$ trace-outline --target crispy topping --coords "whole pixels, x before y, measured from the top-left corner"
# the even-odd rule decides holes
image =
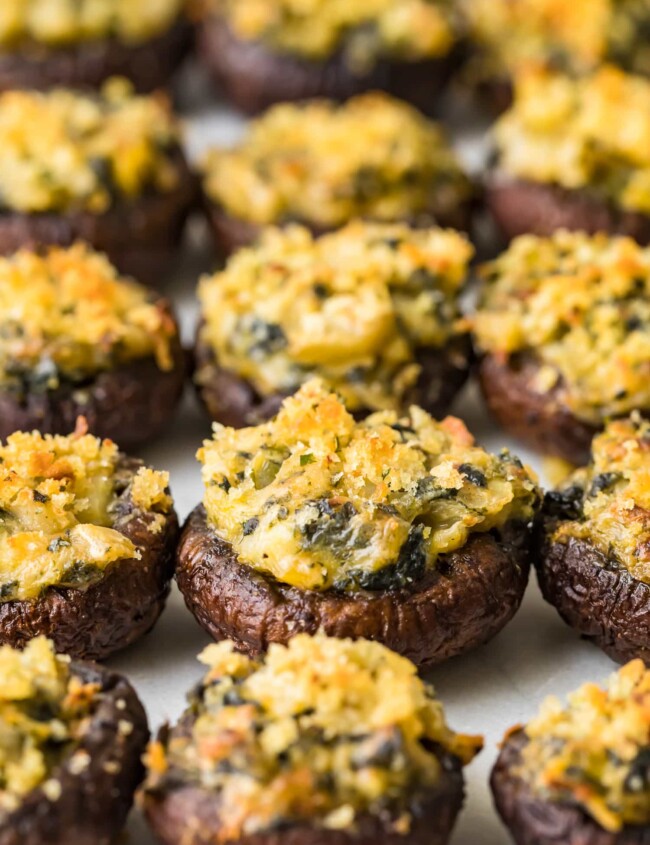
[[[259,394],[292,393],[315,372],[342,395],[349,409],[400,409],[406,391],[413,387],[421,371],[415,359],[420,347],[441,348],[459,335],[454,326],[459,316],[458,296],[467,274],[473,248],[462,235],[437,229],[416,230],[404,225],[353,223],[333,234],[315,240],[306,228],[267,231],[258,247],[238,252],[223,271],[202,281],[199,290],[205,321],[200,338],[212,348],[220,365],[253,383]]]
[[[501,168],[509,175],[537,182],[556,184],[571,190],[587,190],[598,197],[626,210],[650,214],[650,81],[638,76],[630,76],[610,66],[580,80],[548,73],[521,74],[514,105],[497,123],[495,134]]]
[[[650,67],[650,54],[646,34],[650,19],[650,0],[504,0],[464,0],[463,9],[468,19],[472,34],[485,51],[481,58],[481,72],[488,76],[502,75],[514,76],[531,66],[550,67],[577,74],[592,70],[607,59],[637,73],[646,73]]]
[[[391,221],[427,214],[439,217],[471,196],[471,187],[439,127],[409,106],[380,93],[358,96],[342,106],[326,101],[277,105],[251,124],[244,141],[232,150],[213,150],[204,162],[205,188],[212,201],[224,207],[231,215],[258,224],[282,223],[293,220],[328,228],[340,226],[356,216]]]
[[[526,235],[517,239],[501,257],[483,268],[484,285],[481,308],[471,321],[480,347],[485,351],[502,356],[532,355],[541,364],[536,387],[543,392],[555,389],[573,413],[580,418],[598,424],[607,416],[623,415],[636,408],[650,408],[650,250],[642,248],[630,239],[560,231],[548,240]]]
[[[636,415],[629,419],[616,421],[609,424],[603,433],[594,438],[592,446],[592,458],[588,467],[573,472],[558,491],[547,493],[546,508],[553,525],[552,540],[564,543],[575,537],[586,541],[600,549],[609,561],[614,561],[629,570],[634,578],[650,584],[650,424]]]
[[[210,668],[190,707],[196,717],[191,732],[173,732],[166,748],[155,744],[150,752],[149,788],[155,788],[170,771],[171,777],[182,776],[220,794],[221,842],[273,828],[284,822],[306,819],[322,828],[353,828],[358,813],[380,813],[396,831],[408,832],[413,798],[435,785],[442,773],[439,757],[431,750],[433,744],[457,757],[463,764],[469,763],[482,747],[482,739],[453,733],[446,724],[443,709],[432,688],[420,680],[413,664],[377,643],[298,635],[286,646],[272,644],[263,662],[257,663],[240,654],[227,642],[207,647],[200,658]]]
[[[62,794],[59,781],[48,779],[64,755],[71,752],[80,737],[95,704],[99,691],[96,685],[82,683],[70,670],[69,658],[55,654],[53,644],[42,636],[30,641],[22,652],[7,646],[0,647],[0,753],[0,813],[11,812],[19,807],[22,798],[35,788],[42,786],[46,794],[54,799]]]
[[[129,487],[134,506],[145,512],[153,512],[154,527],[171,508],[171,500],[167,493],[168,475],[143,468],[126,478],[120,464],[122,457],[111,440],[102,441],[90,435],[51,436],[35,433],[14,433],[0,449],[0,601],[35,599],[49,586],[56,585],[82,589],[99,580],[108,566],[117,560],[140,557],[141,551],[115,527],[114,507],[121,492]]]
[[[2,204],[5,209],[28,212],[73,211],[104,212],[116,202],[133,200],[147,190],[169,192],[177,186],[179,175],[172,154],[179,139],[179,131],[171,115],[167,102],[159,96],[134,96],[126,83],[113,80],[97,95],[83,94],[60,89],[47,93],[28,91],[9,91],[0,95],[0,180],[2,184]]]
[[[81,245],[66,249],[52,248],[43,255],[24,250],[9,258],[0,258],[0,381],[19,387],[25,385],[32,390],[52,389],[58,387],[62,380],[80,381],[95,373],[112,369],[134,359],[155,357],[161,370],[169,370],[173,365],[169,344],[177,332],[175,324],[147,289],[129,280],[121,278],[106,258]]]
[[[345,0],[300,0],[212,0],[208,4],[213,11],[225,18],[238,37],[246,40],[263,41],[276,51],[290,53],[316,60],[324,59],[342,48],[348,65],[359,74],[371,69],[380,57],[387,56],[408,60],[417,60],[448,55],[455,42],[455,22],[451,0]]]
[[[471,533],[499,529],[512,520],[529,522],[535,513],[539,493],[531,474],[507,451],[496,457],[476,446],[464,424],[451,417],[439,424],[417,406],[403,419],[393,412],[380,412],[357,424],[336,395],[328,392],[319,380],[310,381],[284,403],[276,419],[259,427],[236,430],[215,425],[214,437],[199,452],[206,489],[204,500],[209,520],[218,535],[231,544],[244,563],[301,589],[383,589],[415,583],[440,555],[462,547]]]
[[[646,670],[641,660],[635,660],[612,675],[605,690],[593,684],[585,685],[569,696],[569,705],[565,709],[557,698],[550,698],[543,705],[538,716],[529,723],[525,730],[529,741],[523,752],[523,763],[520,773],[543,798],[564,803],[577,804],[607,831],[618,832],[627,824],[644,826],[650,824],[650,781],[648,777],[648,758],[650,746],[650,671]]]
[[[2,0],[0,15],[0,46],[12,48],[25,47],[25,42],[35,42],[55,47],[81,42],[112,38],[128,43],[144,41],[160,34],[170,27],[181,13],[185,0],[90,0]]]

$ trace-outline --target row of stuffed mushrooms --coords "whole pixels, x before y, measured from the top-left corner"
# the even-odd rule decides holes
[[[465,798],[463,770],[483,748],[483,738],[452,731],[433,687],[420,678],[413,664],[377,642],[298,634],[285,645],[273,644],[266,655],[253,659],[226,642],[207,647],[200,656],[207,673],[188,696],[188,707],[175,725],[164,725],[151,741],[145,711],[129,681],[113,671],[57,653],[51,640],[36,636],[21,650],[0,646],[0,774],[0,840],[7,845],[111,845],[121,833],[135,793],[154,833],[162,845],[446,845]],[[531,721],[508,732],[490,779],[496,806],[517,845],[646,845],[650,829],[648,761],[650,742],[650,671],[637,659],[614,674],[604,688],[589,683],[572,693],[566,706],[557,698],[547,699]]]
[[[575,77],[591,72],[607,61],[631,73],[650,75],[650,56],[647,45],[650,5],[646,0],[577,0],[569,5],[552,0],[407,0],[351,0],[347,3],[280,0],[159,0],[155,4],[144,0],[77,0],[6,0],[0,24],[0,90],[23,88],[47,90],[59,86],[101,87],[112,75],[123,75],[143,94],[170,85],[196,42],[199,55],[217,83],[219,93],[245,112],[257,112],[275,103],[319,97],[343,100],[368,90],[381,89],[412,102],[425,111],[437,110],[442,93],[451,86],[473,91],[496,112],[511,102],[514,80],[531,68],[561,71]]]

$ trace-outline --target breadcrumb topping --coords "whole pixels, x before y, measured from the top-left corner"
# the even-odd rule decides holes
[[[49,779],[53,770],[65,754],[69,753],[82,734],[99,695],[99,687],[93,684],[84,684],[71,672],[69,658],[56,654],[52,643],[44,637],[37,637],[27,643],[23,652],[6,645],[0,647],[0,766],[0,814],[15,811],[20,805],[21,799],[40,785],[51,800],[57,800],[61,795],[61,785],[57,780]]]
[[[479,71],[485,76],[514,76],[530,67],[551,67],[575,74],[591,71],[608,59],[628,70],[646,74],[650,68],[650,50],[647,40],[647,29],[650,24],[650,0],[500,0],[463,0],[462,7],[473,37],[483,49]]]
[[[494,133],[501,167],[506,174],[527,180],[558,185],[569,190],[583,190],[622,209],[650,214],[650,81],[642,77],[629,75],[611,66],[606,66],[592,74],[579,79],[552,73],[538,72],[520,75],[514,105],[497,123]]]
[[[597,424],[607,417],[624,415],[637,408],[650,408],[650,250],[639,246],[631,239],[560,231],[548,240],[528,235],[516,239],[505,253],[482,269],[483,287],[481,306],[471,322],[481,350],[507,358],[531,355],[541,364],[536,387],[542,392],[557,390],[563,403],[579,418]]]
[[[575,537],[595,545],[608,559],[627,569],[634,578],[650,585],[650,424],[635,414],[632,418],[611,422],[600,435],[595,437],[592,446],[592,457],[588,467],[576,471],[564,482],[558,492],[547,494],[547,507],[552,518],[552,541],[564,543]]]
[[[406,392],[415,385],[421,370],[415,358],[420,347],[441,348],[460,335],[455,326],[460,314],[458,298],[474,250],[463,235],[438,229],[415,230],[406,225],[374,224],[355,221],[336,233],[316,239],[303,227],[267,230],[258,246],[235,253],[223,271],[202,280],[198,291],[205,321],[199,336],[214,352],[219,365],[250,381],[260,394],[293,393],[310,375],[317,374],[332,388],[338,390],[349,409],[400,409]],[[200,384],[201,370],[195,376]]]
[[[168,771],[220,794],[220,841],[229,841],[288,822],[306,820],[324,829],[353,829],[358,815],[369,812],[383,817],[394,833],[408,834],[414,800],[444,776],[439,756],[430,749],[434,744],[467,765],[482,748],[482,738],[456,734],[447,726],[442,706],[432,689],[419,678],[413,664],[377,643],[298,635],[286,646],[272,644],[264,660],[257,663],[234,651],[232,642],[209,646],[199,658],[210,668],[190,706],[195,719],[191,732],[173,732],[167,745],[155,744],[150,748],[148,789],[162,785]]]
[[[225,19],[238,37],[246,40],[266,42],[274,51],[297,55],[313,60],[323,60],[342,49],[348,65],[359,73],[371,69],[379,58],[386,56],[415,61],[422,59],[445,56],[451,51],[456,39],[456,22],[452,4],[448,0],[327,0],[228,0],[212,0],[208,4],[211,10]]]
[[[177,187],[179,176],[173,155],[179,140],[179,130],[163,96],[135,96],[125,81],[113,80],[104,86],[101,94],[85,94],[58,88],[48,93],[12,90],[0,94],[0,181],[2,185],[1,205],[5,209],[24,212],[83,211],[100,214],[117,203],[133,200],[147,191],[168,192]]]
[[[536,512],[539,494],[533,475],[507,452],[492,456],[477,446],[461,421],[451,417],[439,423],[415,406],[404,418],[391,411],[376,413],[357,424],[340,399],[318,380],[311,380],[284,403],[276,419],[257,427],[237,430],[215,424],[213,437],[197,454],[203,464],[204,500],[210,524],[221,538],[232,544],[241,561],[284,582],[305,589],[383,589],[415,583],[441,555],[462,547],[472,533],[499,529],[512,520],[528,523]]]
[[[26,43],[33,42],[55,47],[113,37],[124,43],[136,43],[155,37],[170,27],[181,13],[186,0],[2,0],[0,11],[0,45],[11,48],[24,47]]]
[[[523,763],[520,773],[543,798],[579,806],[607,831],[618,832],[626,825],[648,825],[650,821],[650,783],[648,779],[648,750],[650,746],[650,674],[641,660],[634,660],[612,675],[604,689],[594,684],[586,684],[570,695],[567,708],[556,698],[549,698],[543,705],[539,714],[524,728],[529,741],[523,752]]]
[[[140,558],[141,550],[115,527],[116,516],[114,508],[119,494],[129,486],[133,505],[143,511],[154,511],[154,520],[171,509],[171,498],[167,495],[168,475],[143,468],[126,476],[120,466],[122,457],[114,443],[81,433],[65,436],[56,436],[17,432],[0,445],[0,601],[36,599],[48,587],[55,585],[82,589],[101,579],[107,567],[121,559]]]
[[[0,258],[0,380],[7,386],[26,386],[31,390],[54,389],[64,380],[75,382],[102,371],[110,370],[135,359],[154,357],[160,369],[166,372],[173,367],[171,341],[178,335],[175,323],[150,291],[130,280],[121,277],[106,258],[82,244],[67,249],[53,248],[44,253],[23,250],[8,258]]]
[[[394,222],[424,213],[439,217],[471,196],[471,187],[441,129],[410,106],[379,92],[359,96],[342,105],[326,101],[276,105],[251,124],[243,141],[232,150],[218,149],[210,152],[204,162],[205,188],[211,200],[236,217],[257,224],[303,222],[326,228],[341,226],[356,216]]]

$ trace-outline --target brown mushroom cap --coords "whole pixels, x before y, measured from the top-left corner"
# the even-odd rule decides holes
[[[162,531],[152,531],[152,515],[138,511],[126,493],[118,501],[113,528],[131,540],[141,553],[141,559],[124,559],[111,564],[100,580],[86,588],[50,587],[37,599],[0,602],[0,643],[20,647],[37,635],[45,635],[53,641],[57,651],[74,657],[101,660],[133,643],[150,631],[164,609],[173,574],[174,556],[179,530],[177,515],[173,510],[167,515]],[[141,462],[124,460],[123,466],[130,466],[135,472]],[[0,845],[5,843],[0,835]]]
[[[544,454],[557,456],[579,466],[588,462],[592,438],[598,432],[596,427],[578,419],[562,402],[560,389],[556,387],[543,394],[533,387],[540,364],[532,357],[504,360],[492,354],[486,354],[480,362],[478,374],[483,395],[490,412],[504,429],[530,447]]]
[[[566,543],[552,542],[547,532],[542,540],[540,554],[536,564],[538,579],[544,598],[555,607],[566,623],[596,644],[613,659],[623,663],[635,658],[641,658],[650,666],[650,586],[634,578],[627,569],[608,559],[604,553],[587,541],[572,536]]]
[[[497,811],[508,828],[516,845],[650,845],[650,826],[629,826],[617,833],[606,831],[581,810],[568,804],[547,801],[534,794],[525,782],[514,774],[521,761],[521,752],[527,741],[525,733],[520,729],[505,741],[491,776],[491,786]]]
[[[102,688],[98,706],[73,752],[86,752],[90,760],[89,765],[80,772],[72,761],[72,755],[67,756],[50,772],[49,779],[60,783],[62,795],[56,800],[51,800],[40,786],[24,797],[20,807],[0,820],[0,845],[109,845],[122,828],[132,804],[134,791],[144,775],[141,757],[149,737],[146,714],[134,690],[124,678],[114,672],[91,664],[72,663],[72,672],[86,683],[97,683]],[[125,729],[127,723],[132,727]]]
[[[350,70],[342,53],[338,52],[324,61],[314,61],[269,50],[261,41],[246,41],[238,38],[221,16],[215,14],[205,17],[198,31],[199,48],[206,66],[229,101],[246,113],[255,114],[278,102],[295,101],[320,97],[337,100],[344,100],[368,90],[384,90],[415,105],[427,114],[436,110],[441,93],[461,60],[463,48],[455,48],[445,57],[417,61],[379,60],[369,72],[358,75]]]
[[[254,656],[265,650],[272,641],[286,643],[294,634],[323,632],[331,636],[377,640],[421,666],[438,663],[487,642],[507,624],[521,603],[529,575],[529,532],[523,525],[507,525],[498,539],[490,534],[473,534],[463,548],[441,557],[435,570],[430,571],[410,589],[346,592],[301,590],[268,577],[239,561],[231,546],[219,539],[207,523],[205,510],[201,505],[194,510],[184,526],[177,555],[176,580],[189,608],[204,629],[215,639],[231,639],[244,651]]]
[[[139,93],[149,93],[166,85],[189,51],[192,40],[192,28],[188,20],[181,18],[167,31],[142,43],[126,44],[113,37],[56,48],[39,45],[34,47],[0,51],[0,91],[20,88],[25,89],[47,90],[54,87],[90,88],[97,89],[110,77],[119,76],[128,78]]]

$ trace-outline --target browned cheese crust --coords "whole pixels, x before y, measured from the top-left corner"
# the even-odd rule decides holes
[[[445,58],[414,61],[401,61],[381,60],[366,74],[356,75],[351,72],[342,53],[338,52],[325,61],[311,61],[294,56],[272,52],[261,42],[240,40],[220,15],[209,15],[201,24],[198,34],[199,48],[206,66],[229,100],[242,111],[252,114],[260,112],[277,102],[292,101],[321,97],[337,100],[344,100],[364,91],[376,89],[386,91],[412,103],[426,113],[436,112],[441,93],[460,61],[462,50],[456,49]]]
[[[464,787],[461,767],[458,759],[447,753],[440,751],[443,769],[440,780],[435,789],[428,794],[414,799],[412,806],[413,821],[408,835],[393,832],[380,817],[367,813],[358,818],[353,831],[325,829],[305,823],[295,823],[274,831],[246,835],[234,841],[228,840],[233,845],[406,845],[443,845],[447,842],[464,799]],[[179,787],[160,794],[146,793],[144,807],[147,818],[158,839],[167,845],[214,845],[218,840],[218,832],[221,826],[219,802],[212,793],[200,788],[179,783]]]
[[[497,810],[517,845],[650,845],[650,827],[628,826],[616,833],[604,830],[580,809],[567,804],[546,801],[534,794],[523,780],[512,773],[521,763],[521,752],[527,741],[525,734],[520,729],[505,742],[491,776],[491,785]]]
[[[86,242],[100,252],[104,252],[123,275],[133,276],[137,281],[159,287],[174,263],[187,218],[195,202],[197,191],[196,183],[180,149],[176,154],[176,161],[179,168],[179,184],[176,190],[168,194],[150,193],[142,196],[129,203],[121,202],[100,215],[87,212],[64,213],[48,212],[40,213],[0,212],[0,255],[10,255],[22,248],[35,248],[41,246],[70,246],[78,241]]]
[[[21,394],[14,391],[0,391],[0,440],[5,439],[14,432],[38,430],[42,433],[66,434],[74,430],[78,417],[83,416],[87,421],[89,431],[102,439],[111,439],[127,450],[148,442],[161,433],[173,415],[182,395],[187,368],[186,357],[177,335],[169,345],[174,366],[168,371],[161,370],[152,356],[130,362],[110,371],[101,372],[85,385],[63,384],[56,389],[38,392],[27,391]],[[165,311],[171,317],[171,306],[165,302]]]
[[[90,765],[80,773],[69,755],[50,774],[61,786],[61,796],[56,802],[49,799],[41,787],[26,795],[19,808],[4,818],[0,825],[0,845],[109,845],[122,828],[132,804],[133,794],[143,775],[141,757],[149,737],[146,715],[137,695],[129,683],[115,672],[90,664],[73,663],[71,671],[86,683],[98,683],[101,687],[101,701],[75,751],[85,752],[90,758]],[[119,727],[128,722],[133,728],[125,731]]]
[[[314,634],[320,630],[331,636],[377,640],[421,666],[435,664],[487,642],[507,624],[521,604],[529,573],[527,531],[507,526],[499,540],[489,534],[473,534],[462,549],[440,557],[436,570],[428,572],[413,588],[372,592],[341,593],[330,590],[322,592],[297,589],[266,576],[239,562],[230,545],[221,540],[207,524],[203,505],[195,509],[184,526],[177,556],[176,580],[188,606],[204,629],[217,640],[232,639],[244,651],[254,656],[265,650],[272,641],[285,643],[298,632]]]
[[[286,395],[278,393],[267,396],[260,395],[253,385],[233,372],[224,369],[217,364],[212,348],[198,340],[195,347],[195,364],[203,373],[210,372],[210,378],[196,387],[199,398],[211,418],[225,425],[238,428],[260,424],[276,415]],[[466,338],[460,338],[441,350],[420,350],[415,360],[421,367],[421,373],[417,383],[405,398],[404,406],[418,405],[435,417],[443,417],[468,378],[472,355],[470,341]],[[371,412],[367,409],[354,414],[359,420]]]
[[[132,644],[152,629],[163,610],[169,593],[174,564],[174,555],[179,531],[178,518],[173,509],[166,517],[163,529],[156,533],[150,528],[154,515],[137,512],[129,496],[122,494],[118,503],[113,527],[134,543],[141,551],[141,559],[122,559],[111,564],[102,579],[84,589],[50,586],[40,598],[33,600],[12,600],[0,604],[0,643],[20,648],[37,635],[45,635],[53,641],[57,651],[79,658],[100,660]],[[136,471],[141,462],[125,458],[120,467]],[[5,844],[0,836],[0,845]]]
[[[485,199],[488,209],[503,235],[509,240],[526,233],[549,237],[561,228],[593,234],[603,231],[613,235],[629,235],[642,245],[650,244],[650,217],[641,213],[621,210],[604,200],[581,190],[571,190],[555,185],[510,178],[497,172],[488,177],[485,188]]]
[[[541,540],[540,556],[536,563],[538,579],[544,598],[557,609],[564,621],[601,648],[614,660],[623,663],[635,658],[642,658],[650,666],[650,586],[632,576],[628,570],[608,559],[606,555],[587,541],[572,537],[566,543],[550,542],[546,533]]]
[[[579,466],[588,462],[591,440],[598,429],[575,417],[561,400],[560,390],[557,386],[544,394],[533,387],[539,364],[531,358],[502,361],[494,354],[486,354],[479,364],[479,378],[483,395],[491,413],[503,428],[531,448],[544,454],[557,456]]]
[[[69,47],[53,48],[37,45],[17,50],[0,51],[0,90],[9,90],[18,88],[44,90],[59,86],[75,88],[99,88],[108,79],[114,76],[123,76],[131,81],[136,91],[146,93],[165,87],[189,51],[192,41],[192,28],[188,20],[181,19],[165,33],[139,44],[126,44],[112,37],[90,42],[85,42]]]

